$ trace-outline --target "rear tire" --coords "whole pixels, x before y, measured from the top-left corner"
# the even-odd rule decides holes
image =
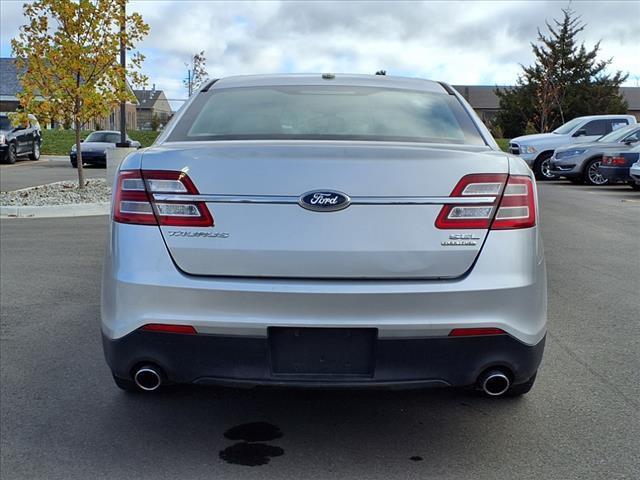
[[[504,395],[506,397],[516,397],[521,396],[528,393],[532,388],[535,382],[537,375],[537,371],[530,379],[523,383],[511,386]]]
[[[599,167],[601,163],[601,158],[594,158],[587,163],[584,170],[584,180],[587,185],[594,186],[601,186],[606,185],[610,183],[608,179],[603,176],[599,171]]]
[[[33,153],[29,154],[29,159],[35,161],[39,160],[40,156],[40,146],[38,141],[34,141],[33,143],[32,152]]]
[[[116,385],[122,390],[129,393],[142,393],[142,390],[136,385],[134,381],[128,379],[124,379],[119,377],[112,373],[113,378]]]
[[[535,161],[533,169],[536,179],[544,181],[549,180],[557,179],[557,176],[550,171],[550,160],[553,154],[551,153],[547,153],[545,154],[541,154]]]

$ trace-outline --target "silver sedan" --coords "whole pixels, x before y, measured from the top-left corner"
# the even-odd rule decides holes
[[[128,391],[149,391],[179,383],[316,387],[400,387],[473,386],[491,396],[521,395],[531,390],[543,352],[546,330],[546,272],[539,226],[536,183],[524,160],[502,152],[467,102],[448,85],[426,80],[386,76],[317,74],[231,77],[211,82],[189,100],[151,148],[131,154],[120,166],[114,189],[110,234],[103,275],[102,330],[106,359],[118,387]]]

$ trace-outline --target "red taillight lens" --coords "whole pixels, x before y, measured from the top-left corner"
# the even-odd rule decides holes
[[[451,193],[450,198],[466,198],[464,202],[445,205],[440,212],[434,225],[440,229],[507,229],[512,229],[533,227],[536,223],[535,201],[532,180],[527,176],[508,176],[504,174],[474,174],[463,177]],[[481,203],[480,197],[486,197]],[[478,199],[477,203],[473,201],[474,197]]]
[[[536,222],[535,199],[533,190],[534,186],[532,180],[527,176],[510,176],[506,186],[498,209],[495,216],[491,229],[495,230],[528,228],[535,226]]]
[[[159,324],[147,324],[139,328],[139,330],[144,331],[154,332],[173,333],[195,335],[198,333],[193,326],[185,325]]]
[[[114,210],[113,217],[116,222],[123,223],[145,225],[158,225],[152,207],[147,194],[144,181],[139,170],[127,170],[119,172],[114,195]]]
[[[199,195],[198,190],[188,176],[183,172],[176,171],[136,170],[119,172],[114,199],[114,221],[122,223],[177,226],[206,227],[214,225],[213,218],[204,202],[186,201],[156,202],[153,195],[162,193],[178,196],[183,195]]]
[[[605,156],[602,161],[602,165],[613,166],[626,166],[626,161],[625,157],[621,156]]]
[[[465,201],[465,203],[445,205],[440,212],[436,220],[435,226],[440,229],[488,229],[491,223],[497,201],[502,191],[507,178],[507,174],[472,174],[462,178],[453,190],[450,196],[468,199],[483,197],[493,197],[493,202],[476,203]]]
[[[494,335],[502,335],[507,333],[501,329],[497,328],[461,328],[457,329],[452,329],[448,336],[454,337],[471,336]]]
[[[153,201],[160,225],[175,226],[208,227],[214,225],[213,218],[204,202],[190,201],[163,202]],[[191,195],[199,195],[198,190],[186,173],[179,171],[167,171],[143,170],[142,174],[148,191],[152,199],[154,194]]]

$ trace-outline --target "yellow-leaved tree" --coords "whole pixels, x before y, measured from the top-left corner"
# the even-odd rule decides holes
[[[18,36],[11,42],[17,65],[23,90],[18,96],[23,110],[22,115],[33,113],[47,120],[72,123],[74,128],[77,157],[79,188],[83,188],[85,184],[82,165],[81,130],[89,120],[106,116],[121,102],[135,99],[127,84],[127,79],[136,84],[145,84],[146,78],[139,72],[144,57],[138,52],[132,52],[136,43],[147,35],[149,27],[138,13],[126,14],[126,0],[36,0],[23,6],[27,23],[21,27]],[[126,70],[117,62],[122,42],[130,56]]]

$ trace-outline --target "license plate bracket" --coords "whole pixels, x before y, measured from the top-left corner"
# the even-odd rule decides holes
[[[374,369],[374,351],[377,334],[377,329],[367,328],[323,328],[269,327],[268,332],[269,345],[271,360],[271,368],[274,375],[314,376],[331,377],[337,376],[358,377],[372,377]]]

